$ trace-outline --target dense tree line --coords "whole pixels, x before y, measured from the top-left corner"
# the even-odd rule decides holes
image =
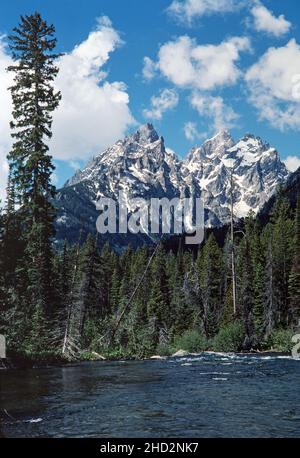
[[[53,253],[52,262],[51,302],[38,307],[33,303],[27,277],[23,278],[22,270],[5,260],[9,258],[10,249],[7,241],[2,236],[1,297],[5,312],[2,316],[1,331],[7,334],[10,349],[27,352],[61,352],[66,330],[72,342],[65,356],[77,356],[79,351],[93,351],[105,354],[140,357],[157,353],[168,353],[179,347],[190,349],[243,350],[271,348],[277,335],[281,336],[284,345],[298,323],[300,298],[299,242],[300,238],[300,199],[296,212],[292,211],[284,197],[279,194],[268,225],[260,229],[257,219],[252,215],[245,219],[243,233],[236,234],[237,280],[237,314],[233,314],[231,259],[231,248],[228,236],[223,247],[219,246],[212,232],[195,254],[180,245],[176,253],[165,250],[164,244],[160,243],[146,276],[125,313],[111,341],[110,337],[116,323],[146,267],[153,248],[141,247],[134,252],[130,246],[121,254],[116,254],[107,244],[100,251],[96,239],[90,235],[84,244],[76,247],[66,244],[61,252]],[[7,215],[3,214],[2,227],[6,224]]]
[[[6,334],[9,351],[36,356],[40,355],[61,354],[71,358],[94,351],[111,355],[142,357],[156,353],[167,354],[180,347],[192,351],[208,349],[231,351],[269,348],[275,345],[285,348],[300,317],[300,202],[299,198],[296,211],[292,210],[283,192],[279,191],[269,223],[262,227],[252,213],[245,219],[242,230],[235,235],[237,309],[234,314],[231,263],[232,246],[229,233],[221,247],[212,232],[208,235],[196,254],[180,244],[176,251],[166,250],[163,243],[158,244],[154,257],[152,247],[141,247],[135,251],[129,246],[125,252],[117,254],[107,244],[100,251],[101,239],[90,235],[83,245],[78,234],[78,246],[64,245],[62,250],[55,250],[54,227],[55,210],[51,204],[55,191],[50,180],[53,167],[46,140],[51,137],[51,114],[58,106],[61,94],[54,91],[52,83],[57,73],[55,48],[54,27],[46,24],[39,14],[24,17],[10,38],[10,45],[15,64],[8,69],[15,75],[12,91],[14,121],[11,125],[14,144],[8,157],[10,166],[6,200],[0,219],[0,333]],[[146,276],[139,282],[146,268]]]

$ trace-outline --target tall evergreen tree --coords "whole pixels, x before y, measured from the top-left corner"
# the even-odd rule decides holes
[[[228,232],[225,241],[223,249],[223,263],[224,269],[222,283],[223,281],[223,286],[222,290],[223,294],[223,301],[222,299],[223,309],[221,315],[220,325],[225,326],[231,323],[234,319],[234,305],[233,300],[232,267],[232,258],[231,235],[229,230]]]
[[[200,282],[202,293],[204,330],[207,337],[210,338],[218,331],[222,309],[222,285],[221,281],[223,268],[222,261],[222,253],[212,233],[208,239],[204,247],[202,257],[200,271]]]
[[[265,300],[264,291],[266,282],[266,278],[265,263],[266,265],[265,252],[261,238],[261,230],[258,225],[257,221],[256,221],[253,228],[252,234],[253,235],[249,234],[251,242],[251,248],[253,275],[254,301],[253,306],[253,319],[254,331],[257,341],[261,341],[263,333],[264,320]]]
[[[169,308],[169,297],[168,282],[166,272],[165,257],[165,253],[162,245],[160,245],[157,252],[152,264],[151,269],[151,290],[149,300],[147,304],[147,311],[148,319],[155,318],[159,327],[168,324],[170,319],[169,316],[170,311]]]
[[[16,281],[15,272],[17,266],[24,254],[24,245],[22,242],[22,233],[21,222],[19,212],[16,211],[16,203],[15,186],[12,179],[11,166],[10,168],[8,178],[8,182],[6,190],[6,198],[3,216],[3,230],[2,235],[3,251],[3,255],[5,259],[4,268],[4,272],[6,288],[16,287]]]
[[[3,313],[6,307],[5,290],[5,284],[4,273],[5,269],[4,254],[4,245],[3,241],[4,231],[4,220],[2,212],[1,204],[1,200],[0,202],[0,311],[2,311],[2,313],[0,313],[0,333],[4,333],[5,327],[5,322],[4,318]]]
[[[149,269],[146,277],[147,281],[142,282],[133,300],[133,303],[131,308],[135,310],[135,316],[141,325],[147,323],[147,305],[149,298],[150,294],[151,276],[151,269]],[[135,288],[139,282],[142,275],[146,267],[149,257],[148,251],[146,247],[140,247],[136,252],[133,258],[132,267],[131,265],[132,288]]]
[[[279,315],[278,311],[280,306],[280,302],[278,290],[278,285],[276,279],[276,261],[274,255],[272,227],[267,227],[268,234],[267,241],[266,268],[266,282],[264,290],[265,296],[265,310],[264,329],[264,333],[266,338],[270,337],[274,329],[278,326],[279,322]]]
[[[278,321],[277,319],[279,325],[285,327],[288,321],[288,287],[292,258],[293,223],[291,216],[291,209],[288,201],[280,190],[275,205],[273,212],[272,219],[273,231],[272,240],[274,263],[274,273],[277,286],[278,302]]]
[[[49,146],[45,141],[51,137],[52,113],[58,106],[62,94],[54,91],[53,82],[58,72],[54,62],[59,55],[54,53],[56,42],[54,36],[55,30],[53,25],[48,25],[37,12],[29,16],[22,17],[19,26],[14,29],[13,33],[9,38],[11,51],[14,64],[8,67],[8,71],[13,72],[14,76],[14,85],[10,88],[13,102],[13,119],[11,123],[12,135],[14,142],[12,149],[8,156],[12,174],[11,178],[14,184],[22,218],[22,234],[25,244],[24,264],[20,267],[22,272],[27,272],[27,304],[36,309],[32,311],[34,315],[40,318],[51,311],[53,285],[53,270],[52,266],[53,258],[51,239],[54,234],[54,209],[51,203],[55,190],[51,183],[51,175],[54,168],[51,157],[48,153]]]
[[[289,323],[293,325],[298,325],[300,318],[300,194],[298,194],[297,203],[295,222],[295,235],[293,243],[293,257],[292,266],[289,279]]]
[[[253,317],[254,295],[254,288],[252,258],[251,259],[250,245],[248,237],[248,233],[240,245],[241,278],[239,282],[240,284],[240,297],[239,301],[241,309],[240,312],[241,319],[243,323],[245,331],[245,337],[244,348],[248,350],[252,348],[254,339],[253,330]]]
[[[174,267],[169,280],[170,300],[170,309],[171,313],[170,318],[171,320],[173,333],[176,335],[180,335],[184,332],[186,328],[185,321],[185,310],[186,306],[185,301],[185,292],[183,287],[184,283],[185,272],[184,265],[184,259],[183,252],[182,243],[180,243],[176,258]]]

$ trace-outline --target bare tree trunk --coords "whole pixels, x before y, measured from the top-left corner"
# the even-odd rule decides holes
[[[233,297],[233,313],[235,317],[237,312],[236,297],[236,267],[235,256],[234,235],[234,211],[233,190],[233,171],[231,171],[230,183],[231,205],[231,254],[232,276],[232,285],[233,291],[232,289]]]
[[[80,249],[80,245],[82,234],[82,226],[80,230],[79,236],[76,253],[74,269],[71,287],[70,296],[70,301],[68,305],[68,310],[67,319],[64,337],[62,351],[63,356],[67,353],[67,349],[69,337],[71,320],[73,312],[73,297],[76,278],[78,269],[79,259]]]
[[[110,334],[109,339],[109,344],[110,346],[112,342],[116,333],[125,314],[129,308],[144,279],[155,256],[158,249],[159,245],[160,242],[158,242],[153,252],[139,281],[133,291],[128,301],[124,307],[120,315],[117,319],[115,324]],[[107,336],[103,336],[100,340],[104,339]]]

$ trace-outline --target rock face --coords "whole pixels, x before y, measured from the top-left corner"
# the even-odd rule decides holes
[[[229,221],[230,211],[231,173],[234,187],[234,213],[237,218],[245,217],[252,209],[256,214],[274,192],[280,183],[284,182],[288,176],[288,172],[285,166],[280,160],[278,152],[268,144],[263,142],[260,138],[249,134],[245,135],[242,139],[235,143],[229,132],[224,130],[211,139],[206,141],[202,146],[193,148],[183,163],[183,175],[192,174],[201,188],[205,206],[212,212],[214,219],[208,217],[207,226],[216,226]]]
[[[282,189],[281,195],[282,195],[290,202],[291,208],[296,209],[297,201],[298,197],[300,194],[300,166],[296,171],[290,174]],[[259,218],[263,224],[267,224],[270,219],[273,206],[276,204],[277,197],[276,194],[270,198],[262,208],[259,213]]]
[[[176,352],[177,353],[172,354],[172,357],[183,357],[189,355],[189,352],[188,352],[184,350],[181,349]]]
[[[230,183],[232,174],[234,187],[235,217],[245,217],[250,210],[257,212],[275,191],[277,186],[288,178],[288,173],[276,150],[257,137],[248,134],[236,143],[228,131],[223,130],[200,146],[192,149],[184,160],[180,161],[175,154],[166,149],[163,137],[159,136],[151,124],[147,124],[130,136],[117,142],[112,146],[92,159],[83,170],[76,173],[58,193],[55,204],[59,211],[57,222],[57,241],[67,238],[71,242],[77,241],[80,227],[84,228],[84,233],[95,232],[95,223],[99,213],[94,204],[101,196],[118,199],[119,191],[123,192],[129,208],[131,198],[149,199],[155,197],[162,198],[187,197],[194,196],[203,198],[206,211],[206,226],[216,227],[228,222],[230,214]],[[106,237],[118,248],[131,243],[135,246],[143,242],[151,241],[147,235],[136,236],[115,234]]]

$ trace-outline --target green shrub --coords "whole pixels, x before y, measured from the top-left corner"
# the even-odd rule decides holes
[[[275,351],[284,352],[291,352],[294,345],[292,342],[292,338],[293,334],[291,330],[282,329],[278,329],[278,330],[273,331],[269,339],[269,346],[271,346]]]
[[[244,331],[242,325],[238,322],[234,322],[236,323],[231,323],[223,327],[215,337],[212,343],[212,347],[214,351],[223,352],[236,352],[241,350],[245,335],[244,336]]]
[[[82,351],[80,354],[80,360],[83,361],[97,361],[100,359],[97,357],[97,353],[92,351]]]
[[[208,344],[206,338],[200,333],[196,330],[187,330],[179,337],[175,338],[174,342],[175,350],[176,351],[181,349],[191,353],[195,353],[207,350]]]
[[[117,347],[112,347],[105,350],[103,348],[101,353],[99,354],[103,355],[106,359],[111,360],[121,360],[125,359],[132,360],[140,357],[136,355],[129,350],[129,349],[122,346],[115,346]]]
[[[155,353],[160,356],[171,356],[174,351],[172,350],[174,350],[170,345],[166,344],[158,344],[156,348],[156,352]]]

